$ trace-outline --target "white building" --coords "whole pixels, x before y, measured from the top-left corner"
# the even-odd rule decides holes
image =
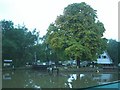
[[[110,64],[108,65],[113,64],[113,61],[112,60],[106,51],[104,51],[104,53],[99,56],[96,63],[99,64],[106,64],[104,65]]]

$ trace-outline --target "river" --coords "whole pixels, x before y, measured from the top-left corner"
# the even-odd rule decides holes
[[[53,74],[51,74],[47,72],[41,72],[38,70],[7,70],[2,72],[2,88],[85,88],[94,86],[103,84],[118,80],[118,75],[117,71],[116,73],[96,73],[98,72],[90,73],[85,73],[87,72],[83,73],[77,72],[78,73],[74,72],[61,72],[58,74],[57,75],[55,71]]]

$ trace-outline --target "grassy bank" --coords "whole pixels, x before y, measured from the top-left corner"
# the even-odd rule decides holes
[[[66,68],[60,67],[62,68],[59,68],[60,71],[71,72],[69,71],[80,72],[98,72],[96,73],[103,72],[118,72],[118,69],[109,69],[95,68],[85,67],[77,68],[73,67],[75,68],[68,68],[70,67]]]
[[[58,67],[60,72],[98,72],[96,73],[103,72],[118,72],[118,69],[105,69],[94,67],[95,68],[87,67],[83,67],[79,68],[75,67]],[[33,71],[32,66],[26,66],[28,67],[25,66],[23,67],[19,67],[11,68],[13,67],[6,68],[2,68],[3,72],[5,70],[31,70],[32,69]],[[38,68],[38,70],[39,70],[39,69]]]
[[[5,70],[27,70],[32,69],[32,66],[27,67],[25,66],[23,67],[13,67],[15,68],[10,67],[2,68],[3,72]]]

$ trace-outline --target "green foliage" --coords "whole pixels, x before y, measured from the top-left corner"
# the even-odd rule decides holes
[[[31,62],[34,58],[34,54],[33,54],[35,51],[34,46],[36,45],[38,37],[39,37],[37,32],[36,31],[35,29],[33,32],[29,31],[28,30],[25,26],[20,26],[16,27],[18,28],[14,27],[14,25],[12,21],[6,21],[4,20],[0,22],[2,26],[2,56],[3,60],[6,59],[12,59],[14,62],[16,66],[24,65],[26,62],[31,60]]]
[[[72,57],[73,59],[90,60],[96,60],[97,56],[103,52],[106,49],[107,39],[103,38],[103,34],[105,30],[103,23],[98,20],[97,19],[96,10],[92,9],[90,6],[83,2],[81,3],[74,3],[67,6],[64,10],[64,11],[63,15],[58,16],[54,24],[50,24],[48,31],[46,35],[46,41],[52,49],[56,51],[63,50],[63,52],[60,52],[66,54],[69,58]]]
[[[116,42],[118,41],[112,39],[108,40],[107,50],[109,54],[115,65],[119,65],[117,64],[120,63],[120,55],[119,57],[120,49],[120,42]]]

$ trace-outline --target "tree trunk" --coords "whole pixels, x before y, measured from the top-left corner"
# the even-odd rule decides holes
[[[80,68],[80,60],[81,59],[77,58],[77,68]]]

